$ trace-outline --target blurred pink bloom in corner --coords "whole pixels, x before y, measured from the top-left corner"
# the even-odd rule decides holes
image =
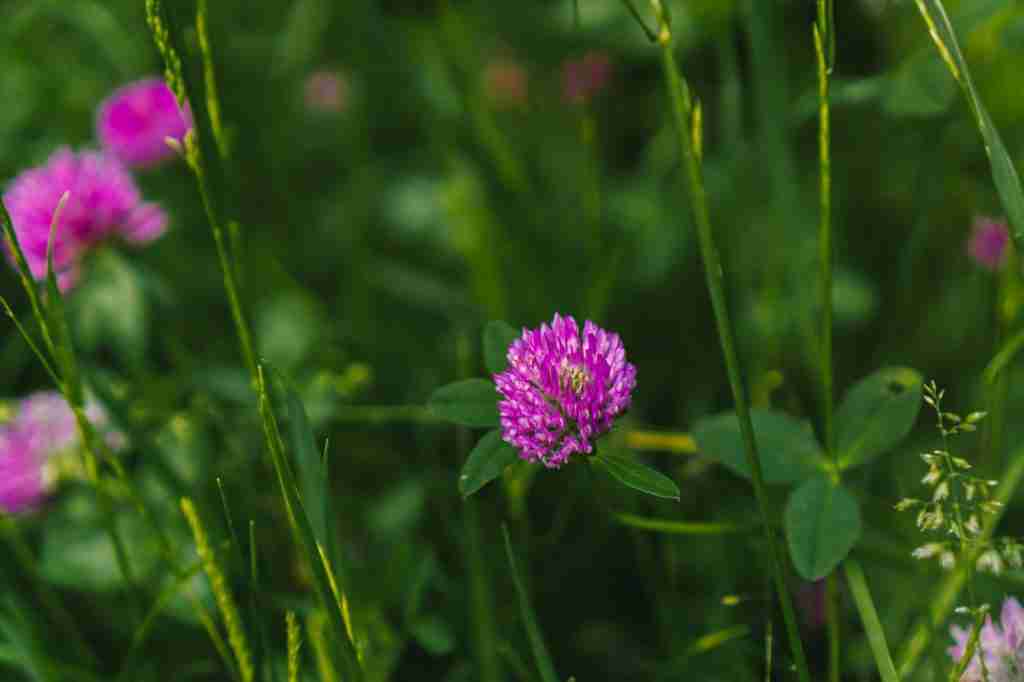
[[[968,244],[968,253],[975,262],[988,270],[995,271],[999,269],[1005,260],[1006,250],[1010,240],[1009,230],[1006,221],[987,217],[978,217],[974,221],[970,238]]]
[[[126,85],[112,93],[100,106],[97,116],[97,135],[104,149],[124,164],[133,167],[150,167],[175,156],[176,152],[166,143],[168,138],[181,142],[192,123],[190,113],[181,109],[174,95],[161,78],[149,78]]]
[[[568,60],[563,64],[562,73],[562,83],[563,99],[568,103],[577,104],[585,103],[605,89],[611,79],[612,67],[610,58],[605,52],[587,52],[580,60]]]
[[[1018,682],[1021,678],[1021,671],[1024,667],[1024,609],[1016,598],[1010,597],[1004,601],[998,620],[993,621],[992,616],[986,616],[985,622],[981,630],[977,648],[961,678],[961,682]],[[946,650],[953,660],[959,663],[966,653],[970,629],[953,625],[950,629],[955,643]]]
[[[347,80],[339,72],[324,70],[320,70],[309,75],[305,82],[305,100],[308,110],[324,113],[341,113],[346,109],[349,101],[349,88]]]
[[[484,85],[487,98],[496,108],[503,109],[521,108],[527,105],[529,90],[529,77],[525,68],[515,61],[508,59],[496,59],[489,63],[484,72]]]
[[[41,391],[29,395],[20,402],[11,421],[0,427],[0,512],[11,514],[18,514],[38,507],[52,490],[55,485],[63,464],[61,460],[74,455],[80,443],[75,417],[62,395],[54,391]],[[98,403],[89,401],[85,409],[86,417],[103,436],[108,446],[115,451],[125,447],[125,438],[122,433],[109,428],[107,414]]]
[[[60,216],[53,243],[54,268],[59,274],[59,282],[64,290],[74,285],[79,261],[84,252],[102,240],[115,236],[134,244],[148,243],[164,233],[168,217],[158,205],[144,202],[132,176],[125,167],[112,156],[96,151],[74,152],[67,148],[61,148],[52,154],[44,165],[26,170],[14,179],[2,197],[9,212],[14,230],[32,275],[37,279],[45,278],[47,270],[47,249],[54,212],[66,191],[69,195]]]

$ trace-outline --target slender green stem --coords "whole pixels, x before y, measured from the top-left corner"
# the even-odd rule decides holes
[[[1014,246],[1010,243],[1005,265],[996,283],[993,316],[994,337],[992,343],[997,354],[1004,341],[1010,334],[1017,311],[1017,300],[1021,284],[1020,267],[1020,260]],[[988,468],[996,468],[1001,465],[1001,457],[1003,453],[1009,383],[1009,374],[1001,373],[988,384],[988,408],[989,414],[985,430],[982,466]]]
[[[817,60],[819,106],[819,290],[821,310],[821,338],[820,363],[822,390],[823,438],[826,450],[832,457],[835,464],[835,477],[839,476],[838,455],[835,449],[834,406],[832,273],[833,253],[832,234],[830,116],[829,96],[830,88],[830,71],[834,58],[834,36],[831,11],[831,0],[818,0],[818,18],[812,30]],[[838,616],[836,575],[828,575],[825,601],[828,629],[829,657],[829,682],[839,682],[841,660],[840,627]]]
[[[388,425],[398,423],[431,424],[440,424],[446,422],[422,405],[352,405],[339,408],[331,418],[332,422],[371,425]]]
[[[545,682],[558,682],[559,678],[557,674],[541,632],[532,606],[529,598],[529,594],[522,575],[523,571],[513,549],[507,525],[502,526],[507,558],[520,605],[521,614],[541,680]]]
[[[949,450],[949,433],[945,427],[940,394],[935,399],[935,409],[938,429],[941,434],[943,447],[942,454],[942,460],[946,468],[946,474],[952,482],[953,509],[955,522],[959,530],[958,534],[960,547],[960,560],[964,562],[964,568],[966,572],[966,578],[969,608],[973,611],[977,608],[977,603],[974,585],[974,554],[972,545],[966,533],[962,510],[965,500],[962,484],[957,480],[957,470],[953,463],[951,454]]]
[[[834,456],[833,383],[832,349],[833,345],[832,272],[832,234],[830,138],[829,77],[824,45],[826,39],[815,24],[813,31],[818,63],[819,89],[819,162],[820,166],[819,263],[819,292],[822,315],[821,324],[821,367],[824,437],[825,449]],[[820,21],[825,21],[824,0],[819,0]]]
[[[653,431],[635,429],[626,432],[626,442],[628,447],[633,450],[650,450],[670,452],[676,454],[694,455],[698,453],[698,447],[696,441],[690,434]]]
[[[899,682],[900,678],[895,669],[883,629],[862,570],[857,562],[848,558],[844,563],[847,579],[854,602],[861,617],[878,670],[883,682]]]
[[[699,106],[695,106],[688,87],[682,77],[673,52],[671,28],[660,0],[651,0],[659,21],[658,40],[662,48],[663,68],[673,108],[682,157],[687,171],[689,187],[704,269],[730,385],[736,406],[748,464],[762,521],[778,598],[782,609],[791,650],[801,682],[810,682],[811,678],[788,591],[780,544],[771,524],[766,491],[745,389],[743,382],[722,282],[723,271],[714,240],[707,203],[701,162],[702,136],[699,124]]]
[[[629,513],[620,513],[614,515],[615,520],[624,525],[640,529],[669,534],[688,535],[716,535],[746,533],[756,529],[756,525],[725,522],[689,522],[647,517]]]

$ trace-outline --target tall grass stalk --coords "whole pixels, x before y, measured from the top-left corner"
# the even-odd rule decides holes
[[[745,389],[742,377],[723,286],[723,271],[716,247],[707,204],[702,167],[702,131],[700,125],[700,105],[694,102],[689,89],[681,74],[674,54],[670,20],[662,0],[650,0],[658,20],[657,38],[662,51],[663,71],[673,108],[681,155],[685,165],[704,269],[730,385],[735,403],[749,467],[762,522],[777,594],[783,614],[790,646],[800,680],[810,682],[811,678],[787,586],[781,546],[771,525],[768,501]]]
[[[194,537],[198,554],[209,581],[228,634],[228,638],[242,682],[252,682],[256,674],[246,635],[236,602],[230,590],[225,577],[218,564],[199,516],[191,499],[182,497],[180,506]]]
[[[830,75],[835,57],[835,43],[832,0],[817,0],[817,20],[812,29],[817,65],[819,108],[819,228],[818,232],[819,262],[819,291],[821,311],[821,333],[820,365],[822,389],[823,438],[826,452],[830,454],[835,464],[833,476],[839,477],[838,455],[835,450],[834,417],[833,325],[832,290],[833,286],[832,193],[830,133]],[[829,681],[839,682],[841,658],[837,580],[833,573],[827,577],[825,597],[829,644]]]
[[[224,230],[232,222],[225,217],[226,191],[219,195],[214,191],[215,186],[223,189],[226,180],[219,175],[214,179],[212,168],[220,169],[227,151],[220,119],[206,24],[206,2],[199,2],[196,21],[201,38],[201,51],[203,55],[203,84],[201,88],[187,76],[182,57],[183,36],[175,14],[157,0],[146,0],[147,19],[157,47],[165,62],[165,79],[183,107],[190,104],[194,113],[195,129],[186,137],[184,149],[186,160],[196,179],[197,187],[214,239],[232,319],[237,333],[242,356],[255,386],[257,379],[257,363],[251,334],[241,303],[234,260],[229,253]],[[201,89],[206,95],[200,96]],[[210,100],[214,105],[211,111]]]

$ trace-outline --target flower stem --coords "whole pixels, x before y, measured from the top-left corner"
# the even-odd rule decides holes
[[[832,232],[830,127],[830,112],[829,99],[831,66],[834,62],[834,36],[832,0],[817,0],[818,16],[812,30],[817,60],[819,106],[819,281],[821,313],[821,337],[820,362],[822,389],[823,438],[826,450],[832,457],[834,464],[834,477],[839,478],[838,454],[835,447],[834,406],[832,272],[833,255]],[[829,682],[839,682],[841,661],[840,628],[838,617],[838,593],[836,575],[827,577],[826,604],[829,650]]]
[[[681,153],[687,172],[689,187],[704,269],[728,376],[737,411],[747,459],[763,525],[778,598],[782,609],[791,650],[800,680],[806,682],[811,680],[791,601],[788,592],[779,542],[770,524],[768,502],[744,385],[742,379],[722,282],[723,273],[711,226],[701,165],[702,150],[699,105],[695,106],[688,87],[682,77],[672,49],[672,36],[668,18],[660,0],[650,0],[659,20],[658,41],[662,49],[663,69],[674,112]]]
[[[829,80],[825,43],[828,39],[816,24],[813,31],[818,63],[819,91],[819,162],[820,166],[819,261],[819,291],[822,314],[821,325],[821,364],[824,440],[827,451],[835,457],[833,407],[832,325],[833,320],[832,299],[832,247],[831,184]],[[819,23],[827,22],[826,0],[819,0]]]

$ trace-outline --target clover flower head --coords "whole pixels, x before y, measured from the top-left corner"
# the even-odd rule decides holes
[[[146,78],[126,85],[115,91],[103,102],[98,110],[96,124],[98,138],[106,151],[127,166],[142,168],[154,166],[174,156],[175,152],[167,143],[168,138],[181,142],[192,125],[190,113],[187,108],[183,111],[174,95],[161,78]]]
[[[74,461],[73,456],[81,443],[74,414],[61,394],[54,391],[39,391],[21,400],[11,420],[0,428],[0,510],[10,514],[16,514],[38,507],[55,486],[59,472]],[[125,446],[125,436],[120,432],[111,428],[105,411],[96,401],[87,401],[85,409],[86,418],[103,435],[108,446],[115,451]]]
[[[61,148],[51,155],[44,165],[27,170],[14,179],[3,197],[30,271],[36,279],[43,279],[47,271],[47,247],[54,214],[63,196],[68,193],[53,239],[54,268],[60,275],[59,281],[64,289],[73,285],[79,259],[88,248],[115,234],[130,243],[143,244],[156,239],[164,232],[167,222],[166,214],[158,205],[144,202],[131,175],[121,163],[108,154],[94,151],[74,152],[67,148]]]
[[[307,77],[304,85],[306,106],[309,110],[322,113],[341,113],[346,109],[349,101],[349,86],[348,82],[341,73],[328,70],[320,70],[312,73]]]
[[[971,258],[982,267],[991,271],[999,270],[1005,259],[1007,247],[1010,241],[1009,229],[1006,221],[987,217],[978,217],[974,221],[970,238],[968,244],[968,252]]]
[[[605,89],[611,78],[612,69],[610,57],[605,52],[589,52],[578,60],[569,60],[564,63],[562,69],[562,88],[563,98],[567,103],[574,104],[585,103]]]
[[[574,454],[592,454],[595,439],[610,430],[615,419],[629,407],[636,380],[636,368],[626,361],[625,349],[619,336],[586,321],[581,329],[572,317],[555,314],[552,322],[533,330],[524,330],[522,336],[511,344],[507,353],[508,369],[493,376],[501,400],[498,404],[503,440],[518,449],[522,459],[533,462],[539,461],[549,468],[558,468]]]
[[[983,656],[989,682],[1024,682],[1024,609],[1017,599],[1011,597],[1004,601],[998,624],[988,617],[981,631],[977,650],[961,678],[961,682],[982,682],[983,678],[981,657]],[[969,629],[953,625],[950,630],[956,644],[948,648],[948,652],[954,661],[958,663],[965,654],[970,633]]]
[[[0,433],[0,511],[6,514],[18,514],[35,507],[44,499],[49,490],[44,476],[43,463],[39,461],[37,454],[21,434],[9,428],[1,428]]]

